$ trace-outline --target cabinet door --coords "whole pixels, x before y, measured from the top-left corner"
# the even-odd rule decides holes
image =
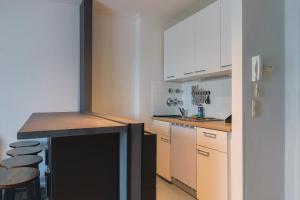
[[[154,120],[153,119],[152,126],[153,128],[156,133],[157,134],[163,136],[170,137],[170,124],[171,123],[162,121]]]
[[[195,66],[194,70],[197,75],[214,72],[220,71],[220,25],[220,1],[216,1],[200,11],[195,15]]]
[[[206,148],[200,147],[198,145],[197,152],[197,199],[202,200],[228,200],[228,182],[227,159],[227,154]]]
[[[175,46],[176,47],[175,41],[177,40],[176,37],[176,32],[175,28],[171,28],[164,33],[164,79],[166,80],[170,80],[175,79],[176,75],[176,71],[175,69],[177,64],[175,62],[176,50]]]
[[[221,0],[221,69],[222,71],[231,69],[232,62],[231,55],[232,54],[231,51],[231,0]]]
[[[157,138],[157,174],[169,181],[171,181],[170,164],[170,138],[165,136],[162,136],[158,135]]]
[[[195,151],[196,147],[196,129],[192,127],[187,127],[172,125],[171,128],[171,173],[172,177],[173,177],[194,189],[196,189],[196,182],[197,184],[196,173],[197,171],[196,166],[197,160]]]
[[[228,134],[230,133],[225,132],[207,129],[201,128],[197,128],[197,145],[208,148],[212,149],[226,153],[228,150]]]
[[[175,78],[179,78],[183,76],[185,72],[187,68],[191,69],[193,67],[194,57],[194,47],[193,49],[194,41],[194,17],[190,17],[176,25],[165,32],[164,39],[164,74],[165,80],[171,80]],[[186,71],[191,71],[190,69]]]

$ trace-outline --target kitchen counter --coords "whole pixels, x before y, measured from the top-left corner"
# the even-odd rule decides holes
[[[142,178],[142,174],[144,123],[122,120],[120,118],[106,117],[90,113],[68,112],[70,113],[33,113],[18,133],[18,139],[47,138],[48,142],[46,154],[47,160],[47,176],[46,187],[49,192],[49,200],[67,200],[65,199],[79,200],[88,198],[90,200],[103,199],[118,200],[122,197],[130,196],[132,200],[137,200],[142,199],[142,190],[141,186],[146,181]]]
[[[86,114],[75,112],[70,112],[66,113],[34,113],[19,131],[18,134],[18,139],[46,138],[51,137],[51,138],[60,137],[77,136],[97,134],[102,134],[106,133],[127,131],[127,126],[123,124],[96,116],[90,114]]]
[[[126,124],[140,124],[143,122],[135,120],[127,118],[122,117],[118,117],[114,116],[106,115],[101,114],[101,115],[97,113],[92,113],[92,115],[100,117],[108,120],[113,121],[117,123]],[[148,135],[156,135],[155,131],[148,127],[144,127],[144,133]]]
[[[223,121],[212,121],[198,122],[184,121],[177,118],[159,117],[153,117],[152,119],[160,121],[168,122],[173,123],[186,125],[193,126],[201,128],[211,129],[226,132],[231,132],[232,124],[230,123],[226,123]]]

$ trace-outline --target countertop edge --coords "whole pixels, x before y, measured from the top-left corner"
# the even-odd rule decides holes
[[[60,130],[56,130],[46,131],[48,130],[43,131],[25,132],[19,131],[17,134],[17,139],[29,139],[48,138],[66,137],[79,136],[90,135],[103,134],[115,132],[120,132],[127,131],[127,127],[125,126],[117,126],[113,127],[109,127],[93,128],[70,129]]]
[[[213,130],[225,132],[230,133],[232,132],[232,124],[230,123],[224,123],[223,125],[217,124],[217,123],[212,121],[210,122],[195,122],[181,121],[177,119],[174,119],[162,117],[152,117],[153,120],[162,121],[171,123],[180,124],[186,125],[193,126],[200,128],[204,128]],[[217,122],[219,123],[221,122]]]

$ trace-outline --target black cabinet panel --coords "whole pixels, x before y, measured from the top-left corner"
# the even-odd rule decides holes
[[[143,142],[143,165],[142,176],[143,181],[142,192],[143,200],[155,200],[156,198],[156,145],[157,147],[156,135],[144,135]]]
[[[95,200],[103,199],[112,200],[118,200],[119,198],[119,134],[108,134],[88,136],[81,136],[61,138],[51,138],[51,164],[52,190],[52,199],[55,200],[80,200],[84,199]]]

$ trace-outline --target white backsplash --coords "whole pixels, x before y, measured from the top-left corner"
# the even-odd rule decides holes
[[[207,105],[208,104],[204,104],[205,112],[205,116],[208,117],[213,117],[221,119],[224,119],[230,115],[232,111],[231,110],[232,91],[231,90],[231,78],[219,78],[221,79],[216,79],[203,81],[197,80],[199,81],[194,81],[182,83],[182,88],[184,92],[183,94],[183,98],[184,108],[188,109],[188,115],[190,116],[194,114],[197,114],[197,106],[193,105],[192,106],[192,102],[191,87],[194,85],[199,85],[199,88],[204,88],[202,89],[211,91],[211,97],[210,95],[211,104]]]
[[[187,82],[183,83],[179,83],[159,81],[153,81],[151,89],[152,115],[180,115],[180,113],[177,106],[167,106],[166,102],[169,97],[173,99],[177,98],[183,100],[183,107],[188,110],[188,115],[191,116],[197,113],[197,106],[193,105],[192,104],[191,86],[195,85],[199,85],[199,88],[203,88],[205,90],[210,90],[211,92],[210,101],[211,99],[211,105],[204,104],[205,112],[205,117],[213,117],[221,119],[224,119],[230,115],[232,111],[231,110],[232,91],[231,90],[231,78],[222,78],[218,79],[199,81],[201,80]],[[168,91],[169,88],[175,89],[179,88],[183,90],[183,94],[177,94],[175,93],[169,94]]]
[[[178,106],[167,106],[167,99],[170,98],[174,99],[176,98],[178,99],[182,99],[182,94],[177,94],[175,93],[169,94],[168,90],[171,88],[174,90],[179,89],[181,89],[182,85],[183,84],[178,83],[159,81],[153,81],[151,84],[151,93],[152,111],[152,115],[180,115],[180,113],[178,109]]]

